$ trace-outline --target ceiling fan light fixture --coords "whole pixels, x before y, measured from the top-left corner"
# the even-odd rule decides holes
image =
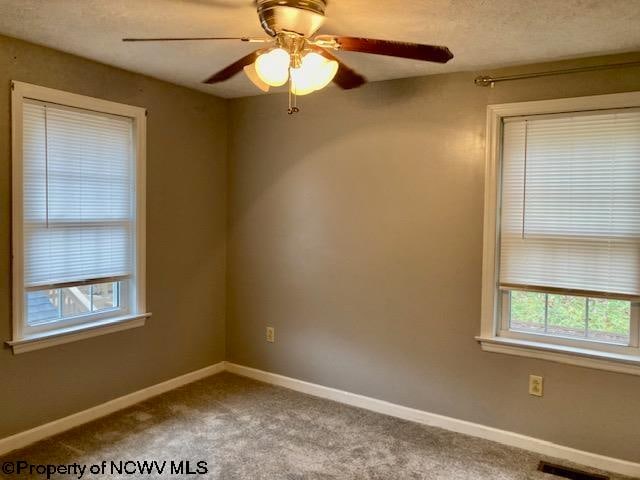
[[[359,37],[327,35],[315,35],[323,23],[328,0],[253,0],[262,27],[270,38],[201,36],[193,37],[126,38],[122,41],[184,41],[209,40],[255,42],[268,44],[237,60],[204,80],[206,84],[215,84],[226,81],[243,71],[254,85],[265,93],[272,87],[280,87],[289,82],[289,104],[288,113],[298,113],[295,95],[306,95],[326,87],[331,81],[344,90],[360,87],[367,82],[366,78],[347,66],[331,52],[336,51],[354,52],[444,64],[455,57],[446,46]]]
[[[355,52],[445,64],[454,57],[446,46],[359,37],[327,35],[315,35],[325,20],[325,11],[328,0],[253,0],[262,27],[270,38],[234,37],[177,37],[127,38],[122,41],[165,41],[232,40],[247,42],[258,42],[268,44],[237,60],[204,80],[205,84],[216,84],[231,79],[243,70],[251,82],[264,93],[270,91],[270,87],[280,87],[289,82],[289,114],[300,112],[294,96],[305,95],[325,88],[331,81],[344,90],[360,87],[367,82],[366,78],[347,66],[331,52],[336,51]]]
[[[289,53],[285,50],[281,48],[275,48],[266,53],[259,56],[255,62],[255,68],[257,76],[261,81],[270,86],[276,87],[284,85],[289,78],[289,67],[291,60]]]

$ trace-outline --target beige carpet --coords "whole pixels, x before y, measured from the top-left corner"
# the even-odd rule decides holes
[[[23,462],[34,465],[68,465],[70,473],[50,477],[63,479],[80,478],[80,469],[72,464],[87,465],[81,479],[115,478],[165,478],[169,479],[198,478],[231,480],[236,479],[427,479],[458,480],[559,479],[536,471],[539,456],[522,450],[374,413],[223,373],[184,387],[6,456],[0,462]],[[22,470],[20,475],[2,475],[8,479],[47,478],[43,475]],[[146,460],[153,473],[139,473]],[[96,472],[103,466],[106,474],[88,472],[93,465]]]

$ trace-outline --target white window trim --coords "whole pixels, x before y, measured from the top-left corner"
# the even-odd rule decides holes
[[[559,344],[553,341],[533,341],[529,339],[500,336],[501,320],[498,281],[499,224],[498,209],[500,199],[501,143],[503,118],[515,116],[534,115],[634,107],[640,107],[640,92],[625,93],[492,105],[487,106],[486,156],[484,213],[482,295],[481,308],[481,328],[480,335],[476,337],[484,351],[529,357],[593,368],[640,375],[640,350],[637,346],[640,332],[631,331],[634,347],[625,347],[622,351],[615,347],[609,349],[605,347],[589,348]]]
[[[152,315],[146,311],[146,140],[146,112],[144,108],[127,105],[16,81],[12,81],[11,115],[12,119],[12,284],[13,337],[11,341],[5,342],[13,347],[15,354],[145,325],[145,319]],[[136,161],[136,231],[135,284],[136,303],[134,312],[119,316],[106,318],[102,317],[90,322],[27,335],[23,332],[24,312],[24,270],[23,247],[23,175],[23,99],[30,99],[99,112],[129,117],[133,120]]]

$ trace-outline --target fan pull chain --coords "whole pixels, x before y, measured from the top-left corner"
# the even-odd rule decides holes
[[[289,98],[288,115],[292,115],[299,112],[300,111],[298,107],[297,106],[297,96],[293,91],[293,81],[291,75],[289,77],[288,100]],[[293,97],[293,102],[292,100]]]

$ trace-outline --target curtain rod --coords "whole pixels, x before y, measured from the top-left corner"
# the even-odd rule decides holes
[[[486,87],[489,86],[493,87],[495,83],[505,81],[525,79],[547,76],[586,72],[619,68],[640,67],[640,61],[633,61],[633,62],[588,66],[569,69],[537,72],[526,74],[511,75],[500,77],[495,77],[484,75],[479,76],[475,78],[474,83],[478,86]]]

